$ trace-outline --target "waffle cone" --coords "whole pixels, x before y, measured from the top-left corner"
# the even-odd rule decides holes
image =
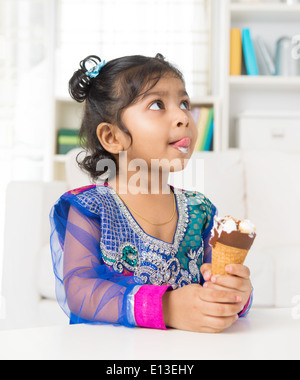
[[[248,250],[227,246],[217,242],[215,246],[212,249],[212,274],[214,275],[219,274],[217,275],[222,275],[226,274],[225,266],[229,264],[243,264],[245,260],[248,253]]]

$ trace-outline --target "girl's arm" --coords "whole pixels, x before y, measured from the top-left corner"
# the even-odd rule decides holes
[[[117,273],[105,265],[101,259],[99,218],[88,217],[76,207],[70,206],[67,215],[65,207],[57,206],[52,215],[52,224],[53,228],[51,238],[53,262],[56,279],[56,290],[58,301],[73,323],[105,323],[120,324],[130,327],[138,325],[146,327],[165,328],[162,313],[162,296],[169,287],[161,287],[144,285],[129,273],[123,274]]]
[[[130,284],[130,279],[124,279],[121,277],[117,277],[110,273],[101,261],[100,248],[100,230],[98,225],[92,220],[88,221],[80,212],[71,206],[69,213],[64,244],[63,271],[64,275],[63,282],[67,303],[72,314],[84,320],[99,322],[119,323],[130,324],[131,317],[129,311],[126,306],[125,298],[130,296],[130,293],[134,292],[134,284]]]

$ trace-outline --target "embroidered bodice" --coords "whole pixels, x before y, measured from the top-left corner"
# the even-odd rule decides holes
[[[188,284],[200,282],[200,268],[202,264],[204,251],[203,232],[210,223],[213,213],[212,206],[202,194],[174,189],[178,215],[178,222],[174,238],[171,244],[151,236],[144,232],[128,209],[114,190],[107,186],[97,186],[77,195],[77,203],[100,217],[100,248],[103,260],[106,265],[111,267],[118,273],[131,273],[138,278],[145,284],[162,285],[171,285],[174,289]]]
[[[74,323],[82,322],[93,323],[118,323],[130,326],[135,325],[134,306],[135,294],[141,287],[159,293],[162,286],[175,289],[193,283],[201,283],[200,267],[210,252],[208,241],[216,209],[206,197],[200,193],[171,188],[175,195],[178,217],[177,225],[172,244],[148,235],[140,226],[116,192],[107,185],[101,186],[89,186],[67,192],[56,203],[50,212],[51,230],[51,247],[54,271],[56,278],[56,291],[59,304]],[[151,299],[155,300],[152,293]]]

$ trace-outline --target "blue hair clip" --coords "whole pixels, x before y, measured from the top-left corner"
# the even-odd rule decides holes
[[[94,67],[90,70],[85,73],[85,75],[92,79],[92,78],[96,78],[99,74],[101,69],[102,69],[105,64],[105,59],[104,61],[99,63],[98,65]]]

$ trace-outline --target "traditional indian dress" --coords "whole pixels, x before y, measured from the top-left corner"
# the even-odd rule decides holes
[[[149,235],[142,229],[116,192],[107,183],[103,185],[93,185],[70,191],[61,196],[51,210],[50,216],[51,228],[51,248],[54,272],[56,279],[56,293],[59,304],[70,319],[70,323],[85,323],[100,324],[107,323],[124,325],[130,327],[138,326],[151,328],[166,329],[163,319],[162,306],[162,297],[164,293],[190,284],[203,284],[200,268],[203,263],[211,261],[211,248],[208,244],[216,210],[215,206],[201,193],[182,190],[171,187],[175,197],[178,216],[178,222],[172,243],[165,242]],[[245,316],[251,305],[251,297],[240,316]]]

